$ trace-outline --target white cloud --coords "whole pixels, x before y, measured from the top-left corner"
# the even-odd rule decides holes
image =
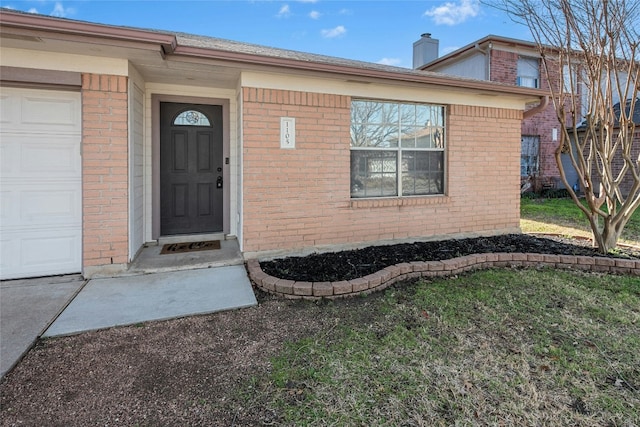
[[[400,64],[402,62],[401,59],[397,58],[386,58],[386,57],[376,62],[379,64],[385,65],[396,66]]]
[[[314,10],[309,13],[309,17],[312,19],[316,20],[320,18],[321,14],[320,12]]]
[[[479,0],[461,0],[457,2],[448,2],[432,8],[424,13],[424,15],[432,18],[437,25],[443,24],[453,26],[465,22],[468,18],[477,16],[480,11],[480,5]]]
[[[280,9],[277,15],[277,17],[282,18],[286,18],[292,15],[291,14],[290,8],[288,4],[284,4]]]
[[[344,8],[337,12],[341,15],[351,15],[352,13],[352,11],[348,9]]]
[[[65,17],[71,15],[75,13],[75,9],[71,8],[65,8],[61,2],[56,2],[54,8],[50,14],[51,16],[60,17]]]
[[[321,33],[322,37],[327,38],[334,38],[339,37],[343,35],[347,32],[346,28],[344,26],[340,25],[332,29],[325,29],[321,30]]]
[[[55,1],[53,8],[49,14],[50,16],[61,17],[66,17],[75,14],[76,10],[73,8],[67,8],[59,1]],[[25,11],[28,13],[37,14],[42,13],[35,7],[31,7]],[[40,0],[36,2],[39,3],[41,7],[45,7],[52,2],[47,0]],[[2,6],[7,9],[18,10],[14,6],[10,5]]]
[[[317,3],[318,0],[295,0],[301,3],[310,3],[312,4]]]

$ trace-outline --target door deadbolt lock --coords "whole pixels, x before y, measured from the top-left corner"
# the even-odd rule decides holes
[[[223,188],[223,178],[220,176],[218,176],[216,182],[216,188]]]

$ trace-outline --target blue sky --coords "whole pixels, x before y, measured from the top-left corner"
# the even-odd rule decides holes
[[[431,33],[432,37],[440,40],[440,56],[490,34],[522,39],[532,40],[527,27],[513,23],[502,13],[474,0],[350,1],[324,0],[292,0],[286,1],[264,0],[201,0],[197,1],[149,0],[130,1],[106,0],[54,1],[44,0],[0,0],[0,5],[18,10],[99,23],[186,32],[281,48],[404,67],[412,67],[412,46],[422,33]]]

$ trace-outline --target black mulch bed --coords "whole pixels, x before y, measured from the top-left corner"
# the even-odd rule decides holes
[[[444,260],[472,254],[487,253],[532,253],[611,257],[640,259],[640,251],[633,249],[619,248],[613,253],[604,256],[591,246],[591,241],[554,237],[539,237],[523,234],[512,234],[498,236],[400,244],[381,246],[372,246],[360,249],[329,253],[313,254],[302,257],[290,257],[260,262],[263,272],[275,277],[292,280],[316,282],[350,280],[374,273],[388,266],[404,262]]]

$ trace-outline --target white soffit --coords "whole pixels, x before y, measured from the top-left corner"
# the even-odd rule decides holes
[[[354,97],[410,101],[417,102],[427,102],[452,105],[453,104],[524,110],[525,103],[539,102],[539,97],[526,97],[522,95],[512,95],[490,92],[482,92],[476,89],[455,88],[433,85],[421,85],[417,83],[408,83],[404,85],[400,82],[392,83],[372,83],[360,82],[344,79],[326,79],[295,76],[286,74],[243,72],[241,78],[241,86],[246,87],[254,87],[270,89],[288,90],[346,95]]]
[[[31,50],[0,47],[0,57],[2,57],[2,65],[6,66],[28,68],[75,72],[98,73],[124,76],[128,75],[128,60],[119,58],[110,58],[54,52],[49,52],[38,50]]]

